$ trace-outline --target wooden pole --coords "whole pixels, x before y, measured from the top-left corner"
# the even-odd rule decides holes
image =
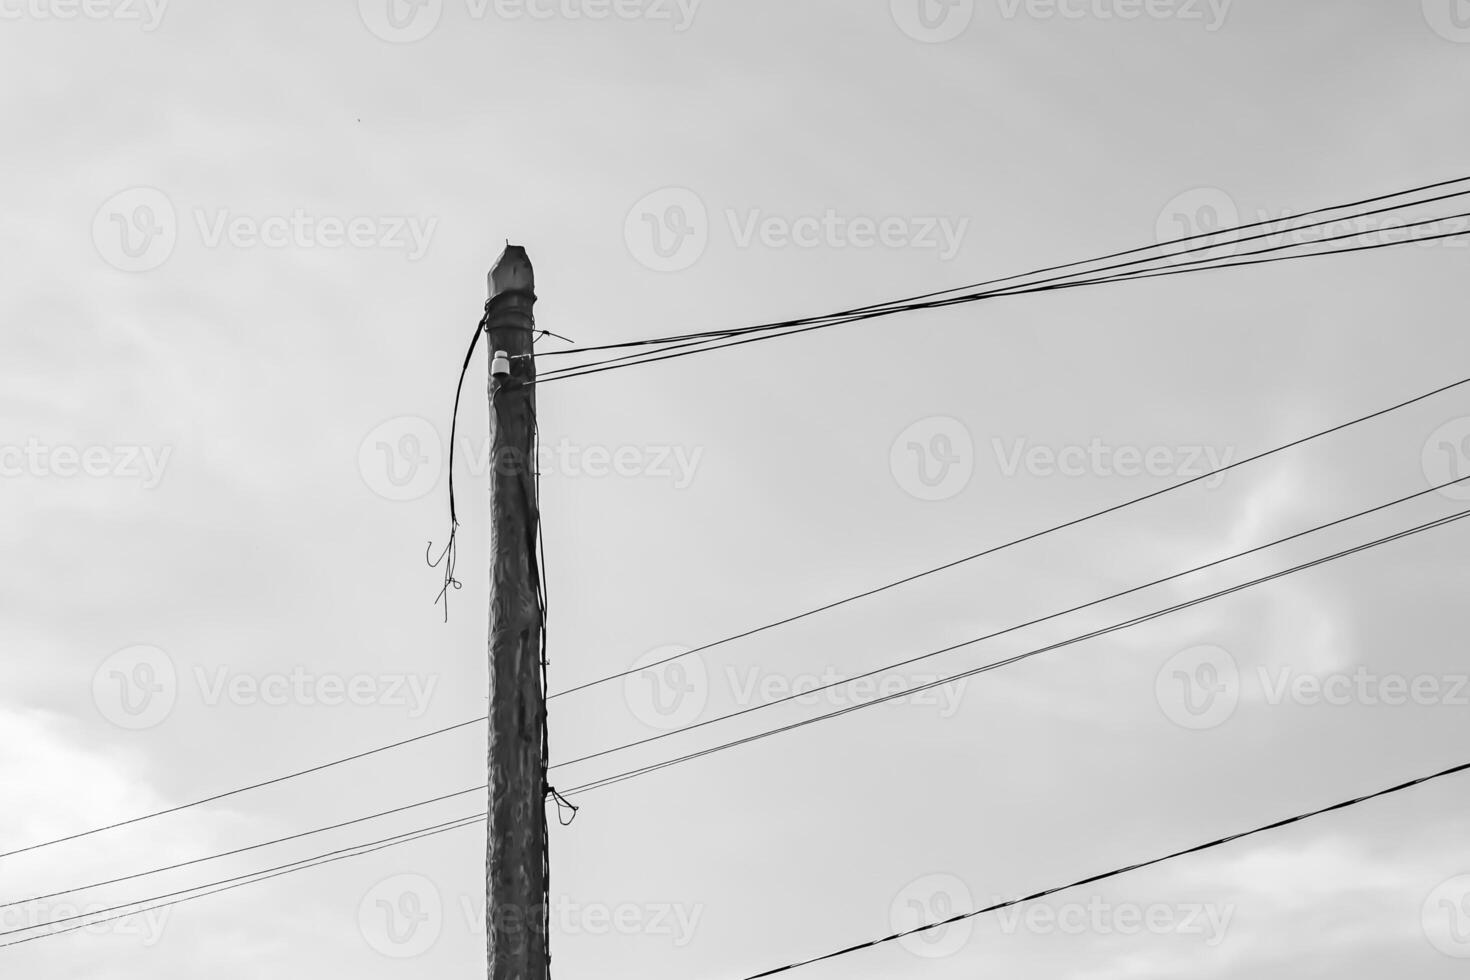
[[[535,289],[532,265],[523,247],[509,244],[489,274],[490,299],[486,319],[490,358],[491,540],[489,635],[489,778],[487,872],[487,951],[489,980],[547,980],[549,973],[546,848],[545,695],[542,685],[542,625],[537,553],[538,515],[535,472],[535,370],[533,354]],[[497,364],[510,373],[497,375]]]

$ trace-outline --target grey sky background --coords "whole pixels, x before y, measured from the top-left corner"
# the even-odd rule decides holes
[[[603,20],[566,4],[138,4],[0,0],[5,125],[0,456],[1,851],[123,819],[472,718],[485,709],[484,359],[476,358],[460,419],[460,579],[445,625],[422,554],[448,530],[444,456],[456,373],[504,240],[525,244],[537,268],[539,324],[584,345],[828,312],[1457,177],[1470,157],[1463,103],[1470,9],[1457,1],[961,3],[878,2],[630,3]],[[1470,238],[1393,250],[1025,297],[898,317],[551,385],[539,390],[553,690],[624,670],[659,650],[710,641],[1169,485],[1209,458],[1238,459],[1466,377],[1463,277]],[[1466,763],[1462,595],[1468,528],[1459,523],[950,687],[935,701],[883,705],[595,792],[552,841],[558,977],[740,977],[978,903],[1024,894]],[[1470,954],[1464,777],[1043,902],[1063,919],[995,917],[801,971],[810,978],[1452,977]],[[750,705],[815,675],[850,675],[1041,616],[1469,474],[1470,390],[1458,389],[1373,423],[881,597],[691,658],[684,672],[645,674],[552,702],[553,762]],[[174,907],[166,915],[0,949],[0,972],[13,977],[465,977],[482,970],[483,830],[475,827]],[[483,779],[484,729],[477,727],[157,821],[3,860],[5,901],[249,845],[477,785]],[[997,660],[1453,513],[1470,495],[1442,493],[1155,590],[898,671],[906,685]],[[0,909],[0,931],[230,877],[476,812],[475,794],[395,817],[36,906]],[[552,774],[566,787],[853,703],[848,699],[779,706]],[[1435,703],[1333,705],[1272,696],[1273,684],[1361,674],[1423,680]],[[1094,446],[1163,452],[1162,471],[1126,477],[1089,462],[1074,476],[1032,462]],[[1229,664],[1217,713],[1191,714],[1179,678]],[[361,704],[323,704],[319,686],[259,696],[292,674],[366,692]],[[893,235],[874,246],[851,223],[888,221]],[[1470,211],[1450,200],[1420,215]]]

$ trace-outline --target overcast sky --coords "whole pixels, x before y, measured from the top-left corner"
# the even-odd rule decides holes
[[[847,0],[385,0],[207,5],[181,0],[0,0],[3,87],[0,412],[0,851],[80,832],[474,718],[486,709],[485,361],[474,363],[460,420],[460,580],[445,625],[424,548],[445,542],[449,409],[490,266],[508,239],[526,246],[537,268],[539,325],[584,345],[825,313],[1466,175],[1470,9],[1460,0]],[[1465,378],[1470,348],[1463,312],[1470,239],[1006,300],[896,317],[539,388],[553,690],[584,683],[1046,528]],[[559,978],[733,978],[1186,847],[1467,762],[1463,608],[1470,527],[1461,522],[937,690],[585,794],[574,826],[553,829],[554,959]],[[1212,852],[800,972],[821,978],[1459,977],[1470,954],[1470,778],[1462,776]],[[870,600],[552,702],[552,761],[578,757],[1022,623],[1470,474],[1470,385],[1327,439]],[[368,980],[483,976],[483,828],[476,826],[80,932],[0,950],[0,975],[107,980],[351,976]],[[484,780],[484,727],[472,726],[383,755],[101,835],[3,860],[0,900],[12,901],[255,844],[475,786]],[[1470,495],[1437,493],[1248,559],[894,672],[905,686],[1030,650],[1454,513]],[[473,794],[299,841],[0,912],[0,932],[213,882],[476,813]],[[844,689],[552,772],[566,788],[876,696]],[[1462,197],[1420,214],[1470,212]]]

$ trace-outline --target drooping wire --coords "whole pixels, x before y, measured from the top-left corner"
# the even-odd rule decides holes
[[[836,958],[965,920],[1049,897],[1060,892],[1115,878],[1173,860],[1218,848],[1234,842],[1286,827],[1412,789],[1428,783],[1470,771],[1470,762],[1416,779],[1373,793],[1155,858],[1033,893],[1025,897],[997,903],[981,909],[958,913],[945,919],[929,923],[835,951],[748,976],[744,980],[758,980]]]
[[[433,541],[426,546],[425,560],[431,568],[443,566],[444,574],[443,585],[435,600],[436,605],[442,600],[444,604],[444,621],[448,620],[450,589],[459,590],[462,586],[455,576],[457,560],[457,533],[458,525],[454,481],[454,462],[457,443],[457,422],[463,384],[481,336],[488,324],[490,302],[487,300],[484,313],[476,328],[468,347],[457,385],[450,431],[450,443],[448,455],[448,485],[450,516],[450,530],[447,542],[438,559],[430,559]]]

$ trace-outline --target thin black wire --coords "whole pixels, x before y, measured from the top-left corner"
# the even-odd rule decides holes
[[[684,345],[695,348],[667,354],[657,351],[631,358],[626,357],[569,368],[558,374],[549,374],[537,383],[542,384],[675,359],[701,353],[797,335],[820,329],[888,316],[896,313],[935,309],[987,300],[1083,287],[1224,270],[1397,247],[1466,235],[1470,232],[1462,231],[1431,236],[1424,236],[1402,242],[1388,242],[1252,261],[1228,262],[1210,258],[1216,264],[1158,270],[1144,270],[1093,279],[1072,280],[1046,285],[1026,285],[879,310],[805,326],[783,332],[769,332],[721,343],[703,342],[701,346]],[[1402,227],[1417,227],[1449,220],[1450,216],[1442,216]],[[1243,253],[1247,256],[1265,254],[1278,248]],[[1359,237],[1373,232],[1359,232],[1346,237]],[[1299,243],[1286,247],[1297,248],[1308,243]],[[1342,238],[1321,239],[1317,244]]]
[[[550,700],[661,665],[675,659],[742,639],[909,583],[917,580],[1113,513],[1237,468],[1386,415],[1470,383],[1470,378],[1465,378],[1333,427],[1303,437],[1220,468],[1092,513],[849,597],[844,598],[790,617],[709,643],[683,654],[586,683],[548,696]],[[0,859],[81,838],[199,806],[337,766],[486,721],[486,714],[472,719],[305,769],[244,786],[198,800],[73,834],[2,852]]]
[[[840,681],[808,693],[814,693],[871,676],[886,670],[896,669],[955,649],[998,637],[1002,635],[1109,601],[1273,547],[1398,505],[1470,479],[1467,476],[1292,535],[1122,592],[963,643]],[[114,879],[0,904],[0,908],[14,906],[123,882],[306,837],[402,812],[487,789],[485,784],[342,823],[246,847]],[[669,733],[674,734],[791,700],[795,695]],[[593,755],[560,763],[550,768],[572,765],[656,739],[633,743]],[[548,786],[549,793],[555,801],[561,795]],[[563,799],[557,805],[577,809]]]
[[[1300,446],[1395,412],[1470,383],[1468,377],[1350,421],[1319,431],[1219,468],[1074,519],[913,574],[866,591],[842,598],[788,617],[707,643],[684,652],[597,679],[553,694],[554,698],[574,693],[743,639],[876,595],[965,564],[1111,514]]]
[[[370,842],[339,849],[259,871],[218,880],[207,884],[156,895],[144,899],[127,902],[15,929],[0,932],[0,937],[10,936],[51,925],[57,925],[100,914],[116,911],[146,902],[183,895],[205,888],[253,879],[265,874],[290,869],[300,869],[324,858],[356,851],[363,847],[383,844],[389,842],[403,842],[408,838],[422,834],[428,830],[452,829],[457,825],[471,823],[485,816],[481,815],[464,817]]]
[[[876,676],[957,650],[991,640],[1121,598],[1261,552],[1437,492],[1470,479],[1466,476],[1292,534],[1261,545],[1075,606],[898,662],[763,703],[751,706],[557,764],[553,768],[573,765],[644,745],[795,700],[838,688],[857,681]]]
[[[1470,479],[1468,475],[1277,539],[1101,598],[937,650],[830,683],[799,694],[794,694],[646,738],[545,767],[551,769],[574,765],[717,723],[911,665],[927,659],[990,640],[1121,598],[1303,538],[1441,491]],[[82,890],[113,884],[308,836],[420,807],[488,788],[484,785],[312,831],[137,874],[8,903],[0,903],[0,908],[52,898]],[[574,817],[578,808],[566,801],[548,782],[547,793],[559,806],[570,808]],[[543,652],[543,675],[547,661]],[[543,724],[543,739],[547,731]]]
[[[922,303],[918,301],[960,291],[960,289],[951,289],[908,300],[822,316],[721,331],[713,331],[703,335],[703,339],[692,339],[698,336],[669,338],[673,340],[686,340],[690,342],[669,344],[654,352],[641,352],[570,367],[547,373],[545,380],[552,380],[561,376],[573,376],[582,369],[638,360],[657,353],[708,344],[720,340],[751,333],[767,333],[778,330],[809,325],[824,327],[859,321],[896,313],[945,305],[966,297],[956,297],[936,303]],[[1177,252],[1166,252],[1095,269],[1039,280],[1010,287],[966,294],[970,300],[1007,295],[1017,295],[1014,290],[1058,282],[1070,282],[1076,285],[1093,284],[1104,281],[1100,279],[1076,280],[1076,275],[1096,276],[1098,273],[1156,262],[1171,260],[1187,255],[1235,246],[1243,243],[1276,237],[1286,233],[1296,233],[1312,229],[1433,203],[1467,195],[1470,191],[1459,191],[1454,193],[1404,203],[1343,217],[1332,218],[1287,229],[1275,229],[1255,235],[1205,245]],[[1044,269],[1029,273],[1025,273],[968,287],[960,287],[969,290],[1042,274],[1055,269]],[[1324,238],[1315,243],[1297,242],[1284,247],[1295,248],[1308,244],[1317,244],[1373,233],[1367,231],[1334,238]],[[1170,247],[1181,242],[1171,242],[1160,245],[1150,246],[1119,254],[1124,255]],[[1216,256],[1178,264],[1175,268],[1222,260],[1226,256]],[[1406,229],[1453,219],[1446,217],[1402,226]],[[1070,264],[1083,265],[1106,260],[1110,257]],[[1266,222],[1243,229],[1276,222]],[[658,341],[643,342],[654,345]],[[1141,272],[1154,270],[1137,270]],[[1276,219],[1282,221],[1292,219]]]
[[[483,785],[347,821],[264,842],[137,873],[22,899],[0,903],[0,909],[46,900],[87,890],[108,886],[235,855],[320,834],[415,809],[483,790],[487,787]]]
[[[1040,655],[1123,630],[1262,584],[1463,519],[1470,515],[1469,509],[1404,531],[1235,586],[999,661],[824,714],[727,742],[693,753],[580,785],[567,792],[568,797],[601,788],[733,748],[815,724],[1014,664]]]
[[[886,302],[862,306],[826,315],[772,322],[753,326],[638,340],[548,352],[555,355],[576,354],[654,345],[675,341],[731,335],[743,332],[776,329],[861,313],[888,307],[896,307],[957,292],[974,290],[1037,275],[1069,269],[1229,234],[1376,203],[1470,181],[1468,176],[1434,183],[1353,202],[1316,209],[1296,215],[1239,225],[1112,253],[1091,259],[1079,260],[1004,277]],[[1384,210],[1393,210],[1444,199],[1432,198],[1423,201],[1411,202]],[[1280,231],[1298,231],[1333,222],[1324,222]],[[1234,239],[1210,247],[1220,247],[1240,240]]]
[[[248,880],[228,879],[199,886],[188,891],[210,888],[214,890],[131,910],[122,914],[89,921],[48,932],[0,944],[0,949],[68,933],[162,908],[178,905],[191,900],[225,892],[300,871],[367,854],[465,827],[485,819],[484,815],[471,817],[357,846],[360,850],[349,849],[352,853],[331,852],[298,862],[296,866],[283,866],[272,873],[258,872]],[[20,931],[27,931],[70,920],[64,919],[28,927]],[[145,902],[184,893],[178,892],[167,896],[162,895],[140,900]],[[112,909],[104,909],[85,913],[86,917]],[[225,885],[215,889],[214,885]]]
[[[458,525],[454,481],[454,463],[457,440],[457,422],[464,381],[480,338],[488,323],[490,302],[487,301],[484,313],[469,344],[457,385],[451,424],[448,458],[448,485],[451,525],[448,542],[438,559],[430,559],[432,540],[426,546],[425,560],[430,567],[444,566],[444,583],[434,602],[444,601],[444,618],[447,623],[449,607],[448,595],[451,588],[458,590],[462,588],[462,583],[457,580],[454,573],[457,562],[457,533]]]
[[[0,854],[0,858],[9,857],[130,825],[146,820],[175,813],[257,789],[273,785],[414,743],[487,720],[484,716],[456,724],[309,768],[223,792],[212,796],[73,834],[6,851]]]
[[[744,980],[757,980],[836,958],[930,930],[944,927],[968,919],[1049,897],[1060,892],[1096,883],[1148,868],[1172,860],[1214,849],[1237,841],[1279,829],[1395,794],[1470,770],[1469,762],[1383,790],[1202,844],[1149,860],[1040,891],[1022,898],[1001,902],[981,909],[957,914],[941,920],[898,932],[822,955],[751,975]]]

